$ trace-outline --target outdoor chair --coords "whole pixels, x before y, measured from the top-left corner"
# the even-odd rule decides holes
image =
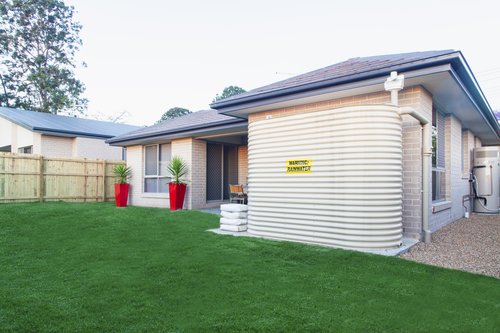
[[[247,202],[247,195],[244,191],[243,185],[229,185],[230,191],[230,203],[237,203],[246,204]]]

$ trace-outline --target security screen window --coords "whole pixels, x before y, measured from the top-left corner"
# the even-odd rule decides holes
[[[432,116],[432,200],[436,202],[445,200],[445,139],[445,135],[444,116],[435,109],[433,109]]]
[[[170,180],[167,171],[167,166],[171,157],[171,144],[157,144],[146,146],[144,149],[145,162],[144,169],[144,192],[149,193],[168,193],[168,184]]]

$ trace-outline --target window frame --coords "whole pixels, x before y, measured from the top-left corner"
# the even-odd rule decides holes
[[[142,192],[145,194],[168,194],[168,187],[163,191],[158,191],[161,178],[162,179],[170,179],[172,178],[166,175],[161,175],[161,170],[162,162],[167,162],[166,160],[164,161],[161,160],[161,146],[165,145],[169,145],[171,150],[171,143],[165,143],[163,144],[152,144],[143,146],[143,167],[142,178],[143,176],[142,183]],[[146,151],[148,147],[153,147],[154,145],[156,148],[156,175],[146,175],[147,160],[146,155]],[[146,191],[146,179],[155,179],[157,182],[156,191]]]
[[[445,186],[447,185],[442,186],[442,182],[446,183],[446,168],[439,165],[440,155],[439,156],[440,150],[440,142],[439,137],[440,137],[438,121],[439,121],[439,111],[435,108],[433,108],[432,113],[432,136],[431,140],[432,148],[432,162],[431,185],[432,183],[431,192],[431,198],[433,203],[443,202],[447,200],[446,195]],[[446,155],[446,146],[443,150],[445,155]],[[446,136],[446,132],[442,134]],[[446,159],[446,156],[443,158]],[[444,129],[446,131],[445,126]]]
[[[18,153],[27,154],[33,154],[33,145],[29,145],[29,146],[18,147]]]

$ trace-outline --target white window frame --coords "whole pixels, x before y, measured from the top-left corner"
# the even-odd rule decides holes
[[[447,200],[446,196],[446,192],[441,186],[442,177],[446,177],[446,171],[445,167],[438,166],[439,162],[439,127],[438,122],[439,116],[439,112],[437,109],[433,109],[433,120],[435,119],[436,122],[432,124],[433,131],[432,133],[433,137],[435,134],[435,145],[433,153],[435,154],[435,158],[433,155],[433,162],[432,168],[432,172],[435,176],[431,178],[433,178],[432,187],[431,189],[432,201],[434,203],[442,202]],[[434,196],[437,191],[441,196],[434,199]],[[444,152],[446,153],[446,146]],[[446,133],[443,134],[446,135]]]
[[[28,145],[30,146],[19,147],[18,149],[18,153],[29,154],[33,154],[33,145]]]
[[[165,144],[155,144],[147,145],[143,146],[143,167],[142,192],[145,194],[164,194],[168,193],[168,189],[165,189],[165,191],[158,191],[159,187],[157,183],[157,192],[146,192],[146,179],[158,179],[158,183],[160,179],[169,179],[171,178],[165,175],[161,175],[161,159],[160,161],[161,147],[163,145],[170,145],[170,142]],[[157,153],[156,159],[157,167],[157,175],[146,175],[146,165],[147,161],[146,156],[146,151],[147,147],[151,147],[156,145],[157,149]]]

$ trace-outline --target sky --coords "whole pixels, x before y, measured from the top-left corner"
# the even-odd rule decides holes
[[[493,109],[500,110],[500,22],[499,17],[500,1],[469,0],[369,1],[343,0],[318,1],[272,0],[233,1],[107,0],[65,0],[77,10],[75,19],[83,25],[81,33],[83,44],[78,55],[78,61],[86,61],[87,67],[76,68],[76,75],[86,86],[85,97],[89,99],[87,117],[111,118],[123,113],[125,122],[137,125],[152,125],[168,108],[179,106],[195,111],[209,108],[212,99],[227,86],[236,85],[248,90],[352,58],[377,55],[419,51],[453,49],[462,51]]]

